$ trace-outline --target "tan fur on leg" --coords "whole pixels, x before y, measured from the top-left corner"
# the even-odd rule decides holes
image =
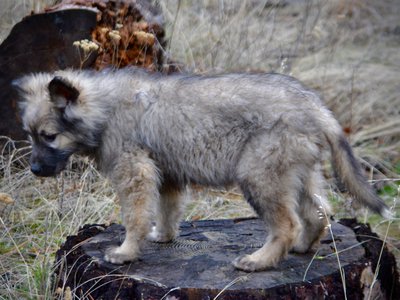
[[[266,243],[261,248],[249,255],[240,256],[233,261],[233,265],[237,268],[249,272],[266,269],[266,268],[275,267],[280,260],[286,256],[293,243],[301,230],[301,224],[299,219],[292,209],[282,206],[274,214],[277,222],[269,228],[269,234]],[[271,223],[270,219],[267,223]]]
[[[120,199],[123,223],[126,229],[126,236],[123,244],[119,247],[108,251],[105,257],[106,260],[113,263],[119,264],[136,259],[140,251],[140,242],[144,240],[150,229],[150,217],[155,201],[159,198],[158,187],[158,178],[156,168],[145,152],[139,150],[136,152],[129,152],[123,154],[113,173],[112,179]]]

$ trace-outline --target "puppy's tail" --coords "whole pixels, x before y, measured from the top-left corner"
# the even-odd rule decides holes
[[[331,148],[333,166],[339,177],[349,192],[359,204],[366,206],[373,211],[388,219],[393,217],[388,207],[380,197],[375,192],[363,176],[361,167],[354,155],[352,148],[344,136],[341,126],[338,123],[331,115],[330,111],[324,110],[321,116],[323,126],[323,130]]]

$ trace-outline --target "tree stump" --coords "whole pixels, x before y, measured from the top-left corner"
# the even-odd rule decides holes
[[[18,114],[17,103],[18,95],[10,83],[15,79],[26,74],[37,72],[49,72],[60,69],[73,68],[93,68],[98,70],[110,67],[119,68],[129,65],[133,65],[153,71],[159,70],[174,71],[164,66],[164,58],[162,48],[165,44],[162,20],[156,6],[152,6],[149,1],[113,0],[109,1],[97,0],[65,0],[53,7],[47,8],[46,12],[28,16],[14,26],[9,35],[0,46],[0,136],[8,136],[15,140],[26,139],[26,135],[23,131]],[[3,142],[0,138],[0,150]]]
[[[345,292],[348,299],[364,299],[371,292],[371,299],[400,299],[400,289],[394,256],[384,246],[380,261],[377,281],[372,285],[374,274],[382,248],[382,243],[367,225],[358,224],[353,220],[344,220],[342,224],[332,222],[333,237],[329,234],[323,239],[317,252],[301,255],[292,253],[274,269],[252,273],[236,270],[230,262],[240,254],[250,253],[261,246],[267,234],[262,222],[258,219],[236,219],[186,222],[182,222],[180,236],[173,242],[166,244],[146,242],[140,259],[132,263],[119,266],[108,263],[103,260],[104,250],[111,246],[119,245],[123,240],[125,232],[121,225],[114,224],[108,227],[103,225],[87,225],[80,229],[78,235],[69,237],[56,256],[58,292],[66,296],[70,293],[84,299],[268,299],[344,299]],[[338,258],[335,252],[334,241],[337,248],[346,286],[344,290],[338,264]]]
[[[1,103],[0,116],[0,135],[4,135],[18,140],[27,138],[22,129],[19,118],[17,114],[17,96],[16,92],[11,85],[12,80],[26,74],[33,72],[48,71],[58,69],[63,69],[69,67],[79,67],[79,54],[72,44],[75,40],[78,40],[90,38],[91,29],[96,25],[96,15],[93,11],[85,10],[69,10],[52,13],[33,15],[24,19],[20,23],[16,24],[7,38],[0,46],[0,99]],[[93,58],[87,62],[93,62]]]

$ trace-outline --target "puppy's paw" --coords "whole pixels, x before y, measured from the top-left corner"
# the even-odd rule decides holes
[[[234,266],[234,267],[240,270],[248,272],[252,272],[257,270],[257,263],[253,260],[252,260],[250,255],[243,255],[238,257],[232,262]]]
[[[131,262],[137,259],[137,253],[133,252],[124,251],[122,247],[115,247],[117,248],[112,248],[108,249],[104,257],[104,260],[113,264],[123,264],[129,262]]]
[[[149,241],[161,243],[166,243],[172,241],[175,237],[176,236],[175,233],[170,233],[159,231],[156,226],[153,226],[150,233],[146,236]]]
[[[297,253],[300,254],[305,254],[305,253],[309,252],[310,248],[310,246],[302,244],[297,244],[292,247],[291,252]]]
[[[247,272],[251,272],[264,270],[268,268],[274,267],[274,265],[272,264],[267,264],[269,263],[263,260],[257,259],[256,259],[251,255],[243,255],[238,257],[232,262],[235,268]]]

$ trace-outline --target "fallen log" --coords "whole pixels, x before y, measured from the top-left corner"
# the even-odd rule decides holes
[[[251,252],[260,247],[267,234],[261,221],[257,219],[237,219],[185,222],[181,223],[181,234],[174,242],[163,244],[146,242],[142,255],[138,261],[120,266],[103,261],[104,252],[108,247],[118,245],[123,241],[124,229],[121,225],[114,224],[108,227],[103,225],[85,225],[76,236],[70,236],[56,255],[58,293],[70,296],[74,295],[89,299],[266,299],[344,299],[344,294],[349,299],[366,299],[371,292],[371,299],[398,299],[400,295],[400,285],[394,257],[367,225],[359,224],[352,220],[343,220],[343,224],[332,222],[333,236],[328,234],[323,240],[317,252],[302,255],[291,254],[275,268],[261,272],[247,273],[234,269],[231,262],[236,256]],[[373,280],[378,265],[377,280]],[[343,271],[339,269],[338,260]],[[381,249],[383,254],[379,260]]]

